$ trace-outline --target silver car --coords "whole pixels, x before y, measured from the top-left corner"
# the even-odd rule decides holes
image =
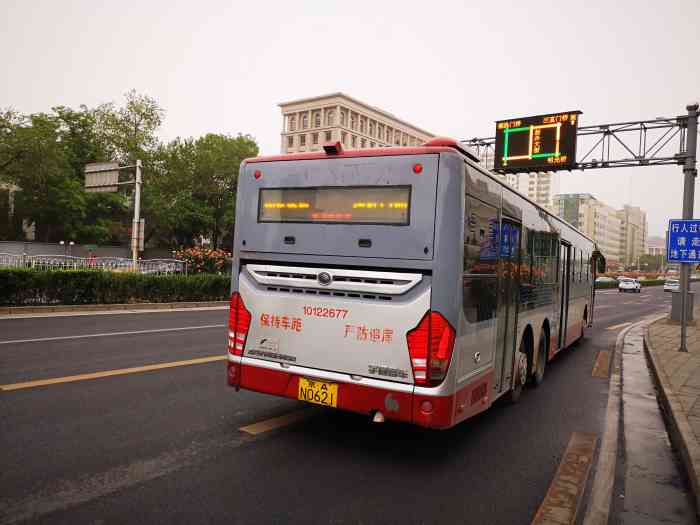
[[[675,291],[679,291],[680,289],[680,284],[679,280],[675,279],[667,279],[664,284],[663,288],[665,292],[668,291],[674,292]]]

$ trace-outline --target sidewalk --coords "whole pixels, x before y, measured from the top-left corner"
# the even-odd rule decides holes
[[[687,353],[678,352],[680,341],[680,325],[669,323],[668,316],[645,326],[644,343],[659,390],[659,398],[666,414],[669,435],[679,455],[687,474],[696,500],[697,508],[700,508],[700,327],[696,325],[687,327]],[[694,319],[700,319],[700,307],[694,310]]]

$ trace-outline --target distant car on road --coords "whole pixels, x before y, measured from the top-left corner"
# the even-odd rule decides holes
[[[680,284],[679,280],[675,279],[666,279],[666,280],[663,287],[664,291],[680,291]]]
[[[599,284],[602,283],[612,283],[616,282],[616,279],[614,278],[609,277],[605,276],[601,276],[596,278],[595,282]]]
[[[625,277],[619,277],[618,280],[618,292],[627,292],[629,291],[639,293],[641,292],[641,285],[638,279]]]

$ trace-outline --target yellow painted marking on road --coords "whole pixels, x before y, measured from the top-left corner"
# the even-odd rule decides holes
[[[297,411],[242,427],[239,430],[248,434],[255,435],[270,431],[304,420],[311,416],[316,411],[312,409],[303,409]]]
[[[593,434],[573,432],[566,450],[545,497],[533,520],[531,525],[554,525],[571,524],[575,522],[580,501],[589,474],[598,436]]]
[[[624,322],[626,323],[622,323],[608,327],[606,330],[616,330],[627,326],[631,324],[633,324],[629,322]]]
[[[597,356],[592,373],[592,377],[607,378],[609,374],[610,358],[610,353],[607,351],[600,351]]]
[[[9,391],[39,387],[72,382],[82,381],[145,372],[177,367],[193,365],[226,360],[228,359],[226,355],[222,355],[172,362],[155,364],[136,367],[96,372],[63,377],[17,383],[12,384],[0,385],[0,391]]]

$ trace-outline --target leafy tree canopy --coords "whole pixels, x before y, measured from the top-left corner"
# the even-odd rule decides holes
[[[253,138],[247,135],[208,134],[199,138],[177,139],[167,144],[161,143],[157,135],[166,113],[154,98],[131,91],[126,94],[122,106],[109,103],[92,108],[82,105],[77,110],[64,106],[53,107],[50,112],[24,115],[10,108],[0,111],[0,185],[13,194],[14,224],[20,219],[36,226],[37,239],[50,242],[70,239],[78,242],[101,244],[127,241],[131,218],[131,193],[85,193],[84,188],[84,168],[87,163],[113,161],[126,165],[140,159],[144,162],[142,214],[146,219],[146,240],[170,247],[192,246],[200,237],[210,240],[214,248],[230,245],[233,228],[235,196],[239,166],[243,159],[258,154],[258,147]],[[0,237],[16,235],[19,229],[8,226],[0,228]],[[10,218],[3,214],[0,220],[9,222]],[[6,203],[0,210],[9,209]]]

